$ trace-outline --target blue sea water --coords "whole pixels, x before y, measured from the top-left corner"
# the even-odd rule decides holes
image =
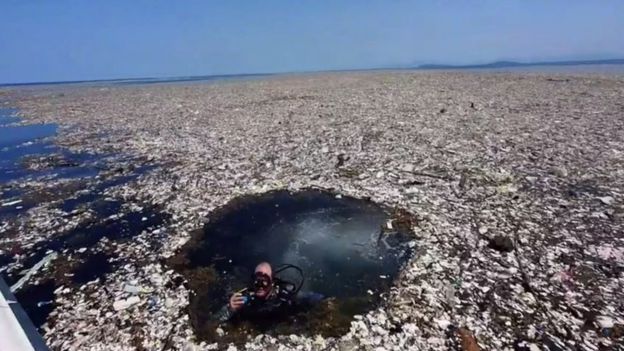
[[[19,180],[72,178],[93,177],[99,172],[98,161],[102,156],[98,156],[86,153],[76,153],[57,146],[51,140],[56,134],[59,127],[55,124],[41,124],[19,125],[20,119],[14,115],[15,110],[7,109],[0,109],[0,183],[6,183]],[[21,163],[29,157],[40,158],[53,157],[61,157],[68,162],[56,167],[49,167],[39,170],[28,169]]]
[[[221,75],[212,75],[190,76],[181,77],[141,78],[119,79],[97,80],[73,81],[41,82],[9,84],[0,84],[0,87],[15,87],[22,88],[42,86],[53,86],[57,85],[64,86],[69,85],[73,86],[77,85],[92,86],[108,86],[131,85],[163,84],[186,83],[206,83],[218,81],[229,81],[255,79],[269,77],[276,74],[262,74],[243,74]]]
[[[140,211],[124,211],[122,201],[108,198],[104,192],[111,187],[129,182],[154,168],[154,165],[136,163],[120,155],[109,155],[73,152],[54,144],[54,138],[58,129],[57,124],[21,124],[21,119],[15,116],[16,109],[0,109],[0,222],[10,224],[26,220],[28,210],[44,203],[61,211],[60,217],[71,218],[73,212],[79,209],[93,213],[93,219],[70,230],[61,230],[50,237],[31,246],[23,247],[12,240],[2,241],[0,245],[0,272],[8,284],[14,284],[21,276],[20,270],[34,265],[52,250],[60,253],[65,252],[83,262],[75,267],[74,283],[79,285],[102,276],[114,269],[106,255],[92,249],[104,236],[110,240],[127,240],[142,232],[165,224],[169,217],[152,206],[146,206]],[[39,284],[28,284],[14,294],[37,328],[45,323],[49,314],[55,307],[53,291],[61,284],[52,277]],[[109,171],[118,168],[119,162],[132,165],[132,171],[119,173]],[[58,189],[71,183],[73,191],[62,192]],[[20,269],[8,269],[9,265],[16,263],[19,254]],[[32,180],[45,185],[30,185]],[[2,230],[0,238],[4,238],[8,233]],[[27,167],[31,162],[41,167]]]

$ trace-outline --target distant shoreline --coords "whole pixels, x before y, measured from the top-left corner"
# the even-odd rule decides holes
[[[563,67],[586,66],[601,66],[605,65],[614,66],[623,65],[622,73],[624,70],[624,58],[622,59],[596,60],[556,61],[534,62],[525,63],[512,61],[500,61],[484,64],[462,65],[432,64],[426,64],[415,66],[393,66],[372,68],[312,71],[289,72],[255,73],[209,75],[166,77],[153,77],[85,80],[67,81],[34,82],[18,83],[0,83],[0,88],[58,85],[100,84],[121,85],[135,85],[169,83],[212,81],[233,80],[252,78],[262,78],[281,75],[315,73],[349,72],[360,71],[364,72],[368,71],[417,70],[457,70],[490,69],[496,70],[501,69],[516,69],[542,67]]]
[[[483,68],[488,69],[526,67],[553,66],[576,66],[599,65],[624,65],[624,59],[611,59],[607,60],[579,60],[557,61],[532,62],[526,63],[511,61],[500,61],[483,64],[463,65],[430,64],[425,64],[417,66],[418,69],[479,69]]]

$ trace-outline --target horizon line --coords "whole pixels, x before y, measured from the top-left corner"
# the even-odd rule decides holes
[[[611,58],[609,59],[578,60],[540,61],[532,61],[526,62],[510,60],[506,60],[490,61],[486,63],[478,64],[438,64],[434,63],[407,65],[397,65],[362,68],[329,69],[274,72],[236,73],[207,75],[157,76],[122,78],[108,78],[76,80],[48,81],[21,82],[15,83],[0,83],[0,88],[25,86],[46,85],[80,84],[91,83],[105,83],[118,82],[122,84],[143,83],[158,83],[207,80],[223,78],[223,79],[241,77],[254,77],[280,75],[313,73],[332,72],[343,72],[385,70],[424,70],[447,69],[492,68],[500,68],[526,66],[564,66],[581,65],[604,64],[624,64],[624,58]]]

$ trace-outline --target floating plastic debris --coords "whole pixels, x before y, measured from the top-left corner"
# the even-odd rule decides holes
[[[113,304],[113,310],[118,311],[126,309],[142,301],[141,300],[138,296],[132,296],[126,299],[116,300]]]
[[[58,255],[55,251],[47,255],[26,272],[22,278],[21,278],[14,284],[10,288],[11,292],[15,292],[22,288],[24,284],[26,284],[31,278],[34,275],[45,265],[56,258]]]

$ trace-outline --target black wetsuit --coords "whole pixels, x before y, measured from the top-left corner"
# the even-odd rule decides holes
[[[278,289],[278,291],[273,293],[266,299],[262,299],[256,298],[243,305],[241,309],[237,311],[230,311],[228,304],[222,307],[215,315],[215,319],[220,322],[225,322],[230,320],[235,317],[239,317],[242,319],[252,319],[275,318],[281,314],[289,314],[299,309],[312,306],[324,299],[324,295],[311,292],[303,292],[299,293],[295,296],[291,296],[286,292]]]

